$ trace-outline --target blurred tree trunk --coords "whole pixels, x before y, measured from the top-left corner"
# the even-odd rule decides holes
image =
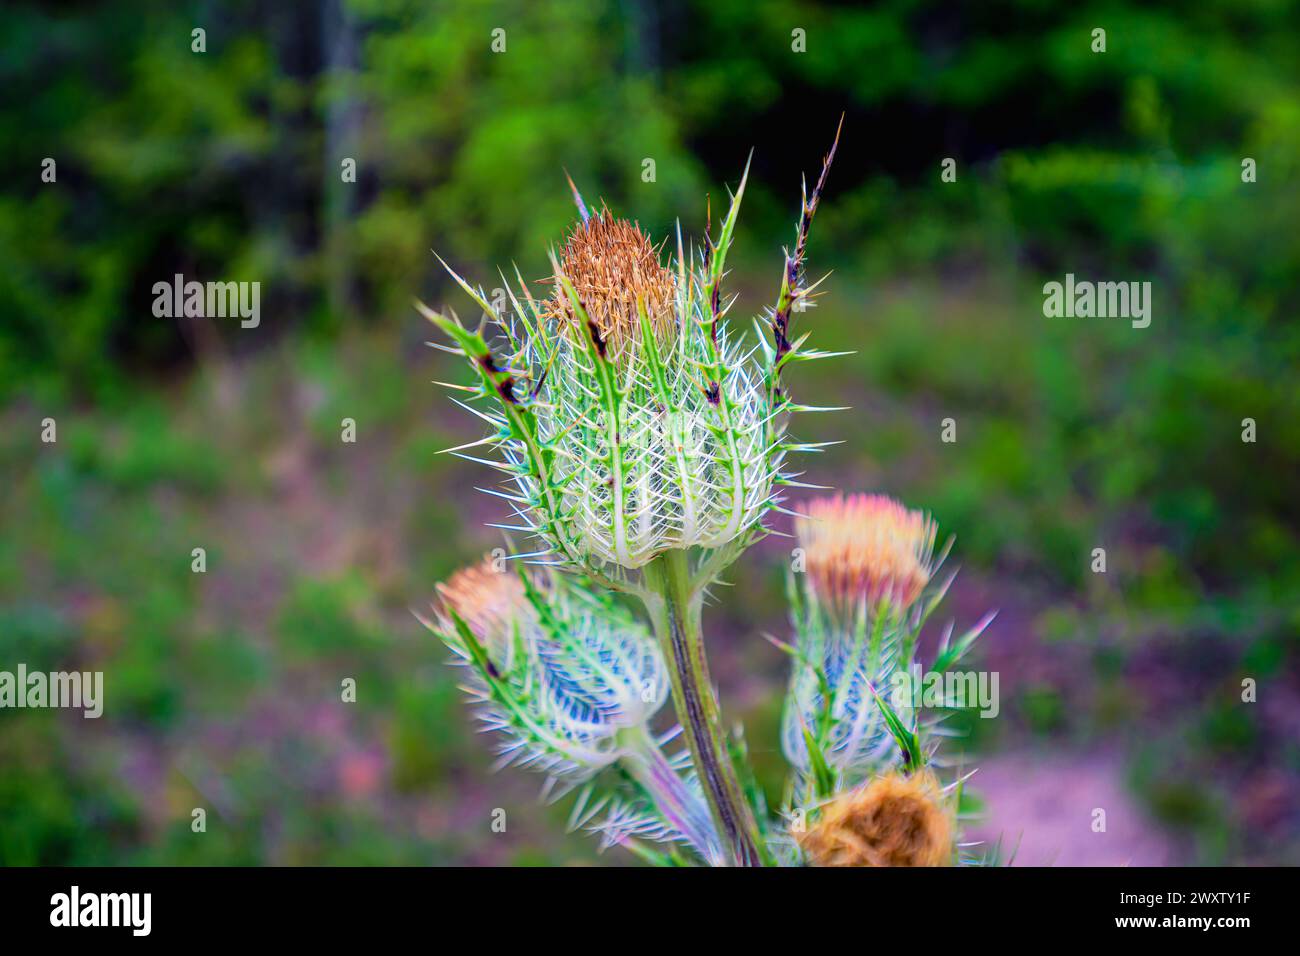
[[[361,165],[368,158],[358,155],[362,109],[356,93],[356,72],[358,65],[359,31],[355,17],[345,0],[321,0],[321,30],[323,79],[331,92],[327,98],[322,163],[324,214],[323,259],[327,300],[333,323],[358,313],[361,305],[350,227],[361,204],[359,193],[363,179]],[[350,158],[356,162],[355,181],[345,182],[342,176],[344,160]]]

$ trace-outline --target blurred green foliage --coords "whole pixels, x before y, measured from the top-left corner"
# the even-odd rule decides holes
[[[1132,744],[1135,784],[1162,820],[1194,831],[1197,859],[1279,859],[1300,842],[1294,818],[1262,825],[1232,798],[1262,762],[1300,788],[1300,758],[1284,727],[1296,716],[1300,573],[1300,326],[1295,322],[1300,252],[1300,11],[1282,0],[1200,4],[891,1],[868,8],[788,2],[420,3],[398,0],[9,6],[0,14],[0,82],[13,93],[0,116],[0,402],[0,666],[105,668],[113,704],[100,723],[51,712],[0,715],[0,801],[0,862],[398,862],[591,859],[590,848],[557,835],[558,811],[530,808],[529,781],[493,779],[521,809],[525,834],[497,852],[458,818],[505,799],[478,793],[487,756],[468,730],[449,677],[408,613],[454,567],[497,543],[480,525],[502,517],[470,489],[485,476],[436,453],[470,428],[426,382],[452,374],[426,349],[412,297],[465,306],[438,271],[430,249],[491,290],[500,261],[535,282],[574,214],[562,174],[663,238],[676,222],[697,238],[756,149],[731,281],[741,318],[772,300],[804,170],[814,169],[841,111],[847,114],[842,149],[812,238],[812,268],[835,270],[816,309],[798,319],[824,348],[856,351],[799,386],[809,402],[856,409],[797,425],[811,440],[846,439],[811,468],[814,481],[890,492],[929,510],[953,533],[973,588],[1023,610],[1012,659],[1082,659],[1083,670],[1011,681],[1006,732],[967,722],[982,746],[1031,736]],[[262,282],[262,327],[154,319],[151,286],[174,276]],[[1044,319],[1040,286],[1064,275],[1153,282],[1154,322]],[[778,791],[776,660],[746,650],[723,654],[722,674],[764,673],[749,732],[766,787]],[[777,546],[752,557],[753,599],[723,612],[718,640],[782,629]],[[344,674],[363,689],[342,727],[325,720]],[[188,812],[202,800],[214,806],[212,840],[191,840]],[[1241,676],[1256,676],[1266,708],[1234,705]],[[342,417],[357,420],[363,457],[337,442]],[[207,546],[209,575],[191,574],[190,552]],[[940,419],[958,419],[957,444],[938,442]],[[1108,548],[1107,576],[1088,572],[1095,546]],[[58,420],[58,444],[38,442],[43,417]],[[957,159],[957,182],[940,181],[941,158]],[[40,182],[43,158],[57,160],[57,184]],[[1107,29],[1107,52],[1089,49],[1096,25]],[[1259,181],[1242,182],[1242,158],[1255,159]],[[1242,419],[1256,420],[1258,442],[1242,443]],[[193,28],[206,29],[206,53],[191,52]],[[807,53],[791,50],[793,29],[806,30]]]

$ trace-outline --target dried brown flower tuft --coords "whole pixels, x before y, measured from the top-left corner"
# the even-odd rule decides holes
[[[895,774],[880,777],[859,788],[839,795],[824,807],[818,822],[799,838],[800,845],[814,865],[832,867],[918,867],[947,865],[952,859],[953,826],[937,781],[929,771],[920,771],[909,777]]]
[[[621,355],[629,344],[640,339],[640,322],[637,305],[638,298],[643,300],[653,329],[659,342],[671,342],[676,335],[676,281],[673,273],[661,265],[657,251],[636,223],[614,218],[608,208],[574,227],[560,255],[561,270],[574,288],[583,307],[599,332],[600,338],[611,357]],[[556,280],[554,296],[544,304],[544,311],[551,318],[573,325],[574,313],[567,295]],[[576,330],[585,335],[588,330]]]

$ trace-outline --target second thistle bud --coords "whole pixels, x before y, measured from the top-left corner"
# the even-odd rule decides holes
[[[528,764],[555,777],[584,780],[620,757],[620,733],[631,729],[642,733],[667,698],[669,682],[661,653],[652,636],[622,608],[557,576],[531,578],[494,569],[490,559],[459,571],[437,589],[441,599],[432,622],[426,622],[472,671],[468,687],[479,705],[478,715],[489,728],[503,732],[502,757]]]
[[[796,658],[782,728],[783,749],[807,788],[820,795],[891,764],[899,745],[877,701],[896,669],[908,666],[920,618],[917,607],[938,566],[933,554],[936,526],[927,516],[882,495],[833,496],[808,502],[795,528],[806,559],[806,572],[791,583],[798,601],[795,614]],[[906,754],[909,761],[920,755]]]

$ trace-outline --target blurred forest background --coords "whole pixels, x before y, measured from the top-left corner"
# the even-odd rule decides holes
[[[962,574],[945,611],[967,626],[988,606],[1002,608],[975,661],[1001,673],[1002,715],[963,720],[991,835],[1024,836],[1019,863],[1247,863],[1300,861],[1300,323],[1300,8],[1280,0],[1169,3],[895,0],[865,8],[768,0],[428,3],[405,0],[8,4],[0,14],[0,170],[0,668],[104,670],[105,716],[53,710],[0,712],[0,863],[627,863],[562,830],[566,809],[536,804],[537,777],[491,772],[439,648],[410,615],[448,573],[501,542],[481,522],[503,518],[501,503],[472,490],[491,476],[437,451],[478,433],[431,381],[460,375],[411,306],[414,297],[470,313],[430,251],[491,290],[512,260],[533,280],[574,218],[561,167],[584,189],[663,238],[676,220],[697,237],[756,148],[730,279],[740,321],[774,300],[804,171],[815,173],[842,111],[845,136],[811,240],[810,271],[834,270],[817,308],[798,317],[822,348],[855,352],[792,381],[802,400],[854,408],[798,422],[800,438],[846,442],[809,462],[807,481],[897,495],[956,535]],[[707,623],[726,715],[744,720],[768,789],[779,792],[782,765],[776,740],[785,662],[761,634],[784,634],[785,539],[771,538],[744,559]],[[152,286],[180,272],[188,279],[262,282],[261,324],[154,318]],[[1064,277],[1153,282],[1153,322],[1043,318],[1042,283]],[[358,703],[340,704],[340,680],[358,679]],[[191,833],[191,808],[208,808],[207,833]],[[1107,573],[1090,573],[1092,548],[1107,549]],[[1092,833],[1092,808],[1108,809],[1108,833]],[[207,573],[191,573],[192,548],[207,548]],[[57,444],[39,441],[44,417],[57,420]],[[957,443],[939,441],[944,417],[957,419]],[[508,810],[507,833],[490,832],[494,807]],[[356,419],[357,443],[340,442],[342,418]],[[957,182],[940,182],[943,158],[957,159]],[[43,158],[57,160],[57,183],[41,183]],[[1258,681],[1258,702],[1242,703],[1242,679]],[[1258,182],[1242,183],[1242,158],[1257,161]],[[1093,27],[1106,29],[1106,53],[1091,52]],[[206,30],[206,53],[191,52],[192,29]],[[1257,422],[1257,442],[1242,443],[1242,419]]]

